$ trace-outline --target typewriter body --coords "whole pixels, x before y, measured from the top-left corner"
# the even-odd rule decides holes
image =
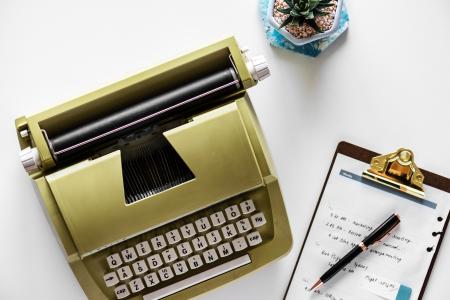
[[[37,114],[16,119],[16,128],[21,150],[21,159],[39,194],[45,211],[69,263],[88,299],[184,299],[194,297],[255,270],[287,253],[291,246],[291,233],[280,190],[261,132],[246,91],[269,73],[262,58],[249,59],[232,37]]]

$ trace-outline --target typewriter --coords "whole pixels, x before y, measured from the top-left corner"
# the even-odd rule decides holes
[[[72,270],[89,299],[184,299],[191,298],[245,275],[286,254],[291,248],[291,233],[278,181],[275,175],[263,137],[246,90],[269,75],[267,63],[262,56],[249,57],[248,52],[240,49],[235,38],[231,37],[214,44],[34,115],[16,119],[16,130],[21,149],[20,155],[23,165],[34,183],[45,212],[53,228]]]

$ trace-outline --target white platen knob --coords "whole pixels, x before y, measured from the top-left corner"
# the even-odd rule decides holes
[[[20,136],[23,138],[25,138],[29,136],[28,130],[25,129],[25,130],[20,131]]]
[[[247,61],[247,67],[249,70],[254,80],[259,81],[263,80],[268,77],[270,76],[270,70],[267,62],[264,56],[262,55],[257,55],[259,56],[249,57]]]
[[[20,158],[23,165],[23,166],[27,172],[30,172],[38,169],[41,163],[41,162],[38,149],[36,148],[27,147],[20,152]]]

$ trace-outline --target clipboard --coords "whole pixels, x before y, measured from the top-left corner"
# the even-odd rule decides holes
[[[413,157],[405,157],[413,162],[406,165],[413,170],[410,174],[409,178],[392,178],[392,182],[387,182],[382,182],[386,174],[386,168],[379,168],[375,171],[374,163],[382,163],[385,167],[389,157],[393,157],[394,153],[382,156],[380,154],[346,142],[340,142],[337,147],[335,152],[321,192],[310,223],[293,271],[284,295],[284,299],[291,298],[304,299],[298,296],[291,297],[290,291],[294,289],[300,290],[298,281],[299,281],[302,266],[301,261],[302,255],[306,255],[305,247],[311,247],[310,235],[321,205],[322,200],[331,176],[337,157],[344,156],[358,161],[367,164],[368,169],[363,171],[360,176],[341,170],[339,174],[359,179],[371,179],[379,182],[374,184],[376,188],[383,189],[391,193],[398,194],[417,203],[426,205],[428,200],[424,199],[424,191],[422,188],[422,184],[446,193],[450,193],[450,179],[419,168],[414,164]],[[416,299],[422,299],[445,233],[450,219],[449,205],[444,210],[447,214],[437,217],[439,223],[443,224],[441,232],[433,232],[432,235],[439,240],[429,252],[434,251],[422,282],[420,286],[420,291],[415,291]],[[400,298],[392,298],[395,299],[409,299],[409,297]],[[330,291],[327,297],[331,298],[332,295]],[[375,173],[377,178],[370,178]],[[352,297],[342,298],[343,299],[353,299]],[[311,299],[321,298],[318,295],[316,298],[312,297]],[[407,192],[406,188],[413,189]],[[317,277],[322,274],[313,274]],[[415,176],[411,173],[417,172]],[[399,185],[392,185],[393,182]],[[401,151],[397,151],[397,156]],[[318,232],[314,227],[315,233]],[[416,181],[411,180],[414,177]],[[374,158],[382,158],[377,160]],[[316,269],[315,272],[320,271]]]

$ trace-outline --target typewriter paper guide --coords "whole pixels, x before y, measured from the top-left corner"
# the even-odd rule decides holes
[[[118,241],[131,237],[158,225],[165,223],[210,205],[216,202],[262,185],[263,180],[239,112],[235,102],[206,113],[186,124],[164,133],[168,140],[194,174],[194,179],[129,205],[126,205],[122,175],[120,150],[97,159],[84,161],[59,171],[46,177],[58,205],[81,256]]]
[[[390,192],[394,189],[380,189],[360,181],[361,172],[369,168],[367,164],[338,153],[316,213],[292,280],[286,299],[339,299],[343,300],[360,299],[374,300],[385,299],[394,299],[405,290],[411,293],[410,298],[404,296],[396,299],[417,299],[419,295],[440,237],[431,234],[442,231],[445,222],[436,220],[440,216],[446,218],[449,212],[450,194],[425,185],[426,199],[413,201],[407,194]],[[326,270],[377,226],[383,222],[393,212],[399,213],[401,222],[379,245],[372,247],[366,252],[359,256],[316,292],[306,291]],[[431,252],[427,252],[427,247],[433,247]]]

